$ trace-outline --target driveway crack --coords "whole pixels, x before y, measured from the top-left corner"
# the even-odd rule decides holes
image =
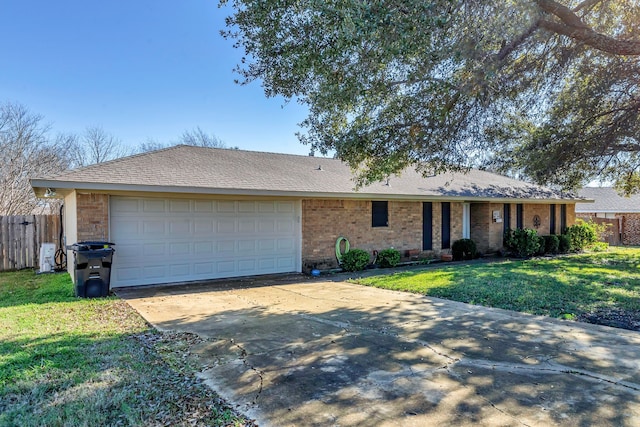
[[[231,343],[235,345],[240,351],[240,359],[245,367],[255,372],[259,379],[259,385],[257,393],[252,403],[256,404],[258,399],[260,396],[263,390],[264,381],[263,372],[256,368],[252,365],[248,363],[247,358],[248,352],[241,345],[236,343],[231,339]]]

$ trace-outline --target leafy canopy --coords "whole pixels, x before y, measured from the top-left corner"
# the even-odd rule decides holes
[[[594,177],[616,180],[628,193],[640,188],[639,92],[639,0],[495,0],[491,1],[425,0],[366,1],[362,0],[222,0],[220,4],[234,7],[223,35],[246,53],[238,69],[244,84],[261,79],[266,95],[296,99],[309,107],[309,117],[301,123],[308,131],[299,137],[314,150],[325,154],[332,150],[359,173],[359,184],[380,180],[409,166],[428,173],[482,166],[535,180],[539,183],[575,187]]]

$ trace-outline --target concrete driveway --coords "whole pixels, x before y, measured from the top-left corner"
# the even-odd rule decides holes
[[[116,292],[158,329],[193,332],[209,339],[195,349],[202,358],[203,376],[211,387],[262,426],[428,426],[445,425],[544,426],[640,425],[640,333],[520,314],[415,295],[299,276],[285,276],[181,286],[126,289]]]

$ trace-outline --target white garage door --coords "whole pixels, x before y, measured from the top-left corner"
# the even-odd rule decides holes
[[[299,201],[249,201],[166,199],[119,197],[112,196],[110,200],[111,240],[116,244],[111,281],[112,287],[167,283],[218,278],[300,271],[300,248]]]

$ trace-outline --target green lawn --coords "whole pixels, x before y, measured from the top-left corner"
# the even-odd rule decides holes
[[[575,319],[607,324],[606,318],[624,318],[633,325],[635,321],[640,321],[640,248],[613,248],[606,252],[573,255],[549,259],[503,260],[492,263],[470,263],[442,264],[426,269],[399,272],[394,274],[382,274],[356,280],[359,284],[388,289],[413,292],[462,302],[560,318]],[[621,326],[612,321],[612,325]]]
[[[161,334],[149,327],[142,318],[125,303],[117,298],[81,299],[73,297],[73,288],[68,274],[35,275],[33,271],[0,273],[0,426],[176,425],[245,425],[245,421],[224,404],[217,395],[194,377],[195,365],[189,363],[186,350],[197,337],[184,334]]]

